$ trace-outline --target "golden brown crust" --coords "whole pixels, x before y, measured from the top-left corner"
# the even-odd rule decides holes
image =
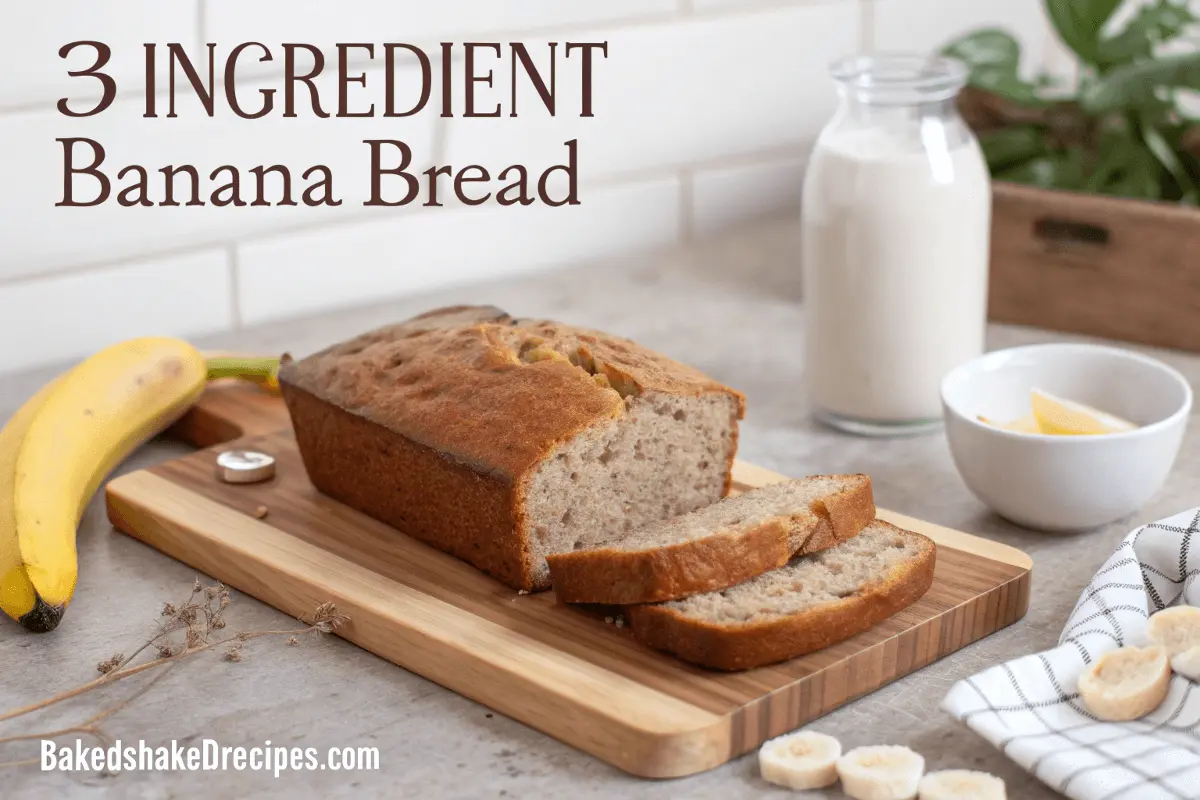
[[[285,360],[278,376],[305,463],[315,485],[325,493],[490,572],[515,589],[545,589],[530,576],[523,496],[532,472],[556,446],[592,426],[623,416],[626,396],[649,391],[680,395],[725,394],[736,399],[736,419],[744,417],[744,397],[697,371],[619,337],[547,321],[519,320],[492,306],[457,306],[430,311],[405,322],[374,330],[298,361]],[[408,491],[429,484],[432,491]],[[363,463],[356,448],[367,448]]]
[[[876,519],[876,510],[871,482],[868,476],[859,474],[851,477],[863,479],[852,490],[839,492],[815,502],[812,511],[823,520],[828,520],[828,524],[815,529],[793,555],[806,555],[830,548],[855,536]]]
[[[756,528],[736,533],[728,532],[650,550],[628,551],[609,549],[551,555],[547,557],[556,598],[565,602],[616,605],[663,601],[730,586],[786,564],[791,554],[789,525],[786,518],[775,518]]]
[[[497,477],[481,475],[466,465],[399,436],[358,415],[352,414],[289,384],[281,383],[282,392],[292,418],[299,450],[311,482],[320,491],[353,508],[470,563],[515,588],[533,590],[533,576],[528,572],[527,542],[516,535],[495,535],[499,531],[512,531],[514,516],[512,487]]]
[[[798,513],[778,516],[757,527],[736,532],[728,531],[656,548],[636,551],[602,548],[547,556],[556,599],[566,602],[612,605],[629,605],[660,602],[726,588],[782,566],[794,555],[818,552],[854,537],[876,518],[870,479],[864,475],[846,476],[857,480],[851,487],[817,501]]]
[[[482,472],[501,474],[516,483],[555,447],[593,425],[624,414],[623,396],[649,391],[680,395],[727,394],[737,399],[738,420],[744,416],[744,396],[693,369],[619,337],[553,322],[515,319],[493,307],[457,307],[428,312],[404,323],[374,330],[281,368],[280,379],[422,445],[469,464]]]
[[[882,579],[850,597],[813,608],[798,614],[757,622],[722,625],[686,616],[666,605],[637,605],[625,609],[636,639],[653,648],[669,652],[684,660],[701,666],[727,671],[751,669],[804,655],[842,641],[866,630],[919,600],[932,585],[936,556],[936,545],[925,537],[905,531],[904,535],[920,538],[922,547],[917,557],[903,563]]]

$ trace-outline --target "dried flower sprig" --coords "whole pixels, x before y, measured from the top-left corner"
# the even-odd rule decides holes
[[[224,647],[223,659],[234,663],[244,660],[244,644],[253,639],[266,636],[287,636],[287,645],[297,645],[300,636],[330,633],[349,622],[349,617],[339,612],[333,603],[319,604],[306,627],[275,630],[245,631],[219,638],[213,634],[227,626],[223,615],[231,602],[230,590],[219,582],[207,587],[196,577],[186,602],[178,605],[166,601],[162,606],[154,634],[127,657],[118,652],[95,666],[102,676],[72,689],[34,703],[0,714],[0,723],[24,716],[159,666],[167,667],[135,693],[78,724],[64,729],[0,737],[0,744],[35,739],[49,739],[71,734],[89,735],[107,744],[113,740],[98,724],[123,708],[147,691],[180,661],[202,652]],[[154,658],[135,665],[133,661],[148,649],[154,649]],[[31,761],[0,762],[0,766],[13,766],[37,762]]]

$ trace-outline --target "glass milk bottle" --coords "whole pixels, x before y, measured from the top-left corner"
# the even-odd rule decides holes
[[[806,173],[802,204],[802,271],[806,323],[807,380],[817,418],[844,431],[872,435],[892,435],[936,429],[942,419],[938,384],[951,368],[984,352],[991,200],[988,168],[975,138],[957,112],[954,99],[966,80],[966,70],[958,61],[917,55],[854,56],[834,64],[831,71],[840,95],[840,108],[819,136]]]

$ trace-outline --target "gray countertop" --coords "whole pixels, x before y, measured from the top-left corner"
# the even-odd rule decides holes
[[[943,436],[877,441],[849,437],[815,426],[806,405],[794,225],[769,222],[685,250],[523,277],[210,338],[201,345],[300,355],[367,328],[437,305],[485,301],[523,315],[554,317],[619,333],[683,360],[744,391],[749,399],[740,456],[786,474],[867,472],[882,507],[1019,546],[1036,561],[1031,606],[1025,620],[815,722],[812,727],[839,737],[846,747],[882,742],[907,744],[925,755],[931,768],[961,767],[988,770],[1007,779],[1010,797],[1033,799],[1055,796],[938,708],[950,684],[1000,660],[1052,646],[1081,589],[1130,528],[1195,505],[1200,495],[1200,429],[1193,425],[1167,486],[1134,517],[1086,535],[1051,536],[1026,532],[992,515],[969,493],[956,474]],[[478,798],[635,797],[639,798],[842,797],[837,792],[800,795],[774,790],[759,779],[753,755],[692,778],[666,782],[642,781],[331,636],[291,646],[270,638],[248,643],[241,664],[207,652],[177,665],[142,696],[103,723],[109,735],[153,745],[214,739],[222,745],[377,746],[381,769],[371,772],[206,772],[42,773],[35,765],[5,771],[0,796],[109,795],[114,797],[355,796]],[[185,598],[195,571],[111,529],[100,497],[89,506],[79,533],[80,579],[75,600],[57,632],[32,636],[0,617],[0,712],[68,689],[96,677],[95,664],[116,652],[130,653],[152,632],[162,603]],[[138,676],[31,716],[0,724],[0,737],[68,727],[144,686],[146,676]],[[289,624],[287,616],[236,592],[227,616],[230,630],[276,629]],[[0,420],[50,377],[51,369],[0,378]],[[993,325],[988,348],[1075,337]],[[179,445],[155,442],[138,452],[121,470],[143,467],[185,452]],[[1194,382],[1200,377],[1200,356],[1159,352]],[[0,744],[0,762],[34,757],[36,743]]]

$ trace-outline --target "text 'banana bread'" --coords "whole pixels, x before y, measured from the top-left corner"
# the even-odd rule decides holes
[[[548,589],[547,554],[585,549],[627,531],[714,503],[728,492],[744,396],[694,369],[619,337],[553,322],[516,319],[493,307],[455,307],[433,311],[399,324],[370,332],[280,368],[280,382],[309,480],[323,493],[470,563],[518,589]]]

